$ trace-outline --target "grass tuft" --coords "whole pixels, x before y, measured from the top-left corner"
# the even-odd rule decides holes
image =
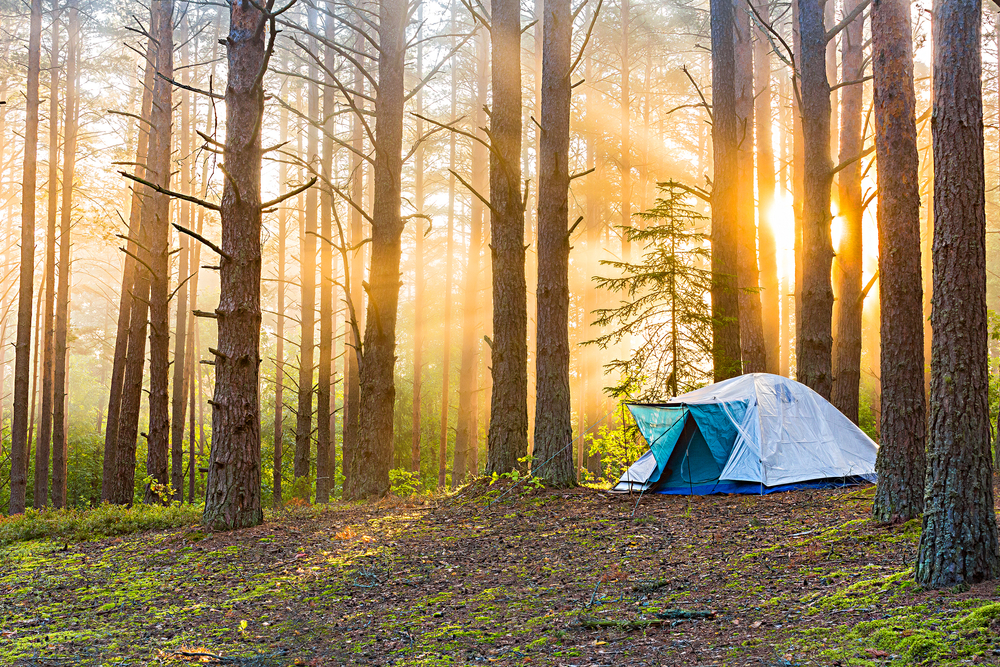
[[[75,542],[184,526],[201,522],[202,507],[198,505],[140,505],[129,507],[103,504],[95,508],[82,510],[68,509],[58,510],[48,509],[38,510],[28,509],[24,514],[0,518],[0,547],[19,542],[44,539],[55,541]]]

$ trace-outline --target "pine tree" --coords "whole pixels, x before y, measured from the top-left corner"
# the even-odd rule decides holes
[[[645,247],[641,263],[603,259],[602,264],[613,269],[617,276],[594,278],[599,287],[619,295],[620,305],[598,310],[595,325],[609,329],[593,342],[605,349],[630,335],[638,342],[630,358],[613,360],[605,367],[623,379],[607,389],[613,397],[646,401],[662,400],[700,386],[710,379],[708,371],[713,349],[712,327],[714,321],[706,297],[712,288],[711,254],[703,228],[707,219],[687,203],[689,188],[672,180],[658,185],[661,195],[650,210],[638,214],[645,225],[625,228],[630,240]]]

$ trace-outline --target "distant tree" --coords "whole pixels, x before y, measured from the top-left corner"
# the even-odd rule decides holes
[[[767,372],[776,374],[780,373],[781,342],[779,315],[780,290],[777,269],[777,255],[772,213],[775,191],[775,165],[772,132],[774,122],[772,115],[771,47],[765,29],[758,25],[756,30],[753,55],[754,93],[755,102],[754,121],[756,144],[756,164],[758,208],[757,226],[762,314],[762,326]],[[770,21],[768,1],[764,0],[754,0],[757,11],[765,21]]]
[[[491,154],[490,169],[491,240],[493,287],[492,391],[489,429],[487,473],[504,473],[524,467],[519,461],[527,455],[527,306],[525,270],[524,215],[521,184],[522,100],[520,63],[521,43],[520,3],[515,0],[491,0],[492,76],[492,107],[490,115]]]
[[[861,369],[863,296],[862,289],[862,221],[863,217],[862,160],[864,137],[863,83],[865,66],[864,49],[864,22],[860,17],[849,24],[842,33],[841,44],[841,96],[840,162],[845,165],[838,173],[839,206],[843,229],[834,267],[834,277],[837,287],[837,298],[834,304],[833,319],[834,335],[832,404],[854,423],[858,423],[859,397]],[[858,5],[858,0],[847,0],[844,9],[848,13]]]
[[[905,521],[921,515],[924,501],[926,414],[924,387],[924,358],[919,175],[910,10],[907,0],[881,0],[872,7],[871,18],[875,140],[879,188],[877,214],[879,242],[881,405],[880,444],[876,467],[878,482],[872,514],[878,522]]]
[[[606,367],[622,378],[619,383],[608,388],[610,395],[641,400],[662,400],[700,386],[710,379],[710,361],[713,349],[712,326],[714,321],[706,297],[712,288],[711,255],[706,234],[701,231],[707,220],[687,203],[689,188],[674,181],[658,184],[661,195],[650,210],[637,214],[647,224],[624,229],[630,239],[645,248],[641,262],[635,263],[604,259],[601,264],[611,267],[618,276],[594,278],[599,287],[619,295],[620,302],[617,307],[597,310],[595,325],[609,328],[593,342],[605,349],[629,335],[638,343],[630,358],[612,360]]]
[[[712,243],[711,254],[712,264],[713,364],[715,381],[720,381],[740,374],[741,366],[739,303],[737,284],[738,232],[737,211],[737,124],[735,81],[736,65],[734,43],[734,5],[732,0],[710,0],[712,56],[712,138],[713,144]]]
[[[737,273],[739,312],[739,329],[742,364],[741,371],[745,373],[765,372],[767,368],[765,344],[763,330],[757,243],[757,227],[755,223],[754,170],[754,83],[752,34],[749,11],[742,5],[735,9],[735,29],[734,33],[737,130]]]
[[[977,0],[935,0],[933,10],[933,98],[934,216],[931,386],[927,469],[923,522],[915,569],[917,582],[935,588],[974,583],[1000,576],[990,445],[986,287],[984,137],[981,82],[981,2]]]
[[[60,222],[60,242],[58,264],[59,283],[57,293],[55,317],[55,348],[53,390],[54,398],[53,421],[52,476],[51,490],[53,506],[60,509],[66,506],[67,494],[68,435],[67,430],[68,412],[68,374],[69,294],[71,279],[71,224],[79,118],[79,98],[78,94],[80,47],[80,21],[78,8],[75,3],[71,3],[69,9],[66,80],[63,169],[63,180]]]
[[[568,227],[570,174],[569,169],[572,27],[570,0],[546,0],[544,4],[543,27],[543,50],[538,207],[538,240],[536,406],[534,429],[534,460],[532,472],[551,486],[567,487],[576,484],[572,444],[573,438],[570,386],[569,308],[570,304],[569,271],[570,240]]]

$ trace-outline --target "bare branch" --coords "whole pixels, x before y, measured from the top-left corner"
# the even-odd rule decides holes
[[[134,175],[128,173],[124,171],[118,172],[124,177],[140,183],[162,194],[200,205],[211,210],[218,211],[222,211],[219,205],[188,195],[170,190]]]
[[[225,252],[218,246],[200,234],[184,227],[176,223],[173,223],[173,227],[179,231],[197,240],[219,255],[230,261],[233,260],[232,256]]]

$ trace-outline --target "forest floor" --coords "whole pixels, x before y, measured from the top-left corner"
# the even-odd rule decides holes
[[[198,526],[76,543],[33,541],[0,548],[0,665],[155,665],[222,664],[264,667],[290,665],[756,665],[1000,665],[1000,592],[997,581],[952,591],[924,591],[913,582],[911,567],[920,530],[919,521],[884,528],[869,520],[873,487],[749,496],[617,496],[586,488],[560,492],[518,488],[500,498],[501,486],[480,484],[452,497],[297,509],[279,514],[258,528],[208,535]]]

